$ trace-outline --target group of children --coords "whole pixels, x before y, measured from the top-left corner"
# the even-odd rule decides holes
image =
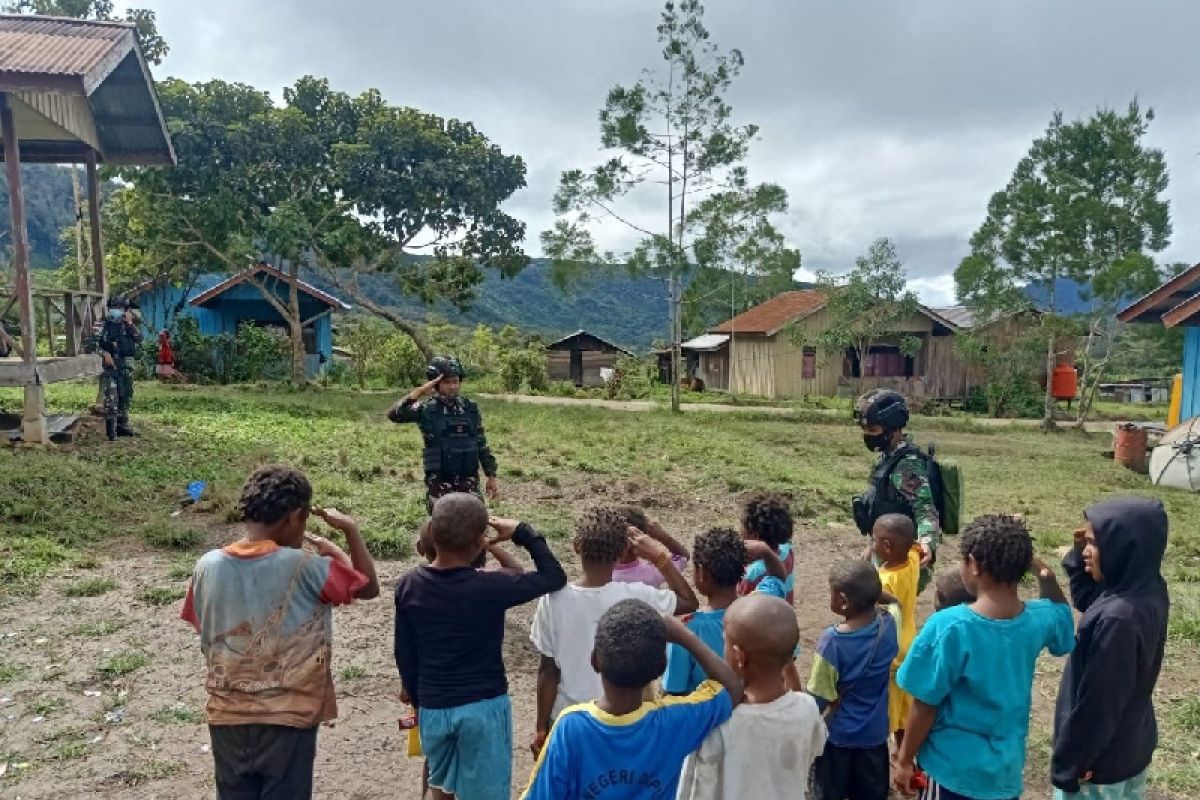
[[[533,772],[521,797],[531,800],[662,798],[725,800],[745,797],[886,800],[890,789],[935,800],[1007,800],[1021,796],[1034,667],[1041,650],[1072,656],[1060,694],[1052,770],[1058,798],[1141,797],[1154,740],[1150,695],[1161,663],[1166,620],[1165,585],[1158,574],[1167,536],[1162,504],[1135,499],[1095,506],[1065,562],[1076,607],[1085,612],[1077,648],[1073,614],[1051,570],[1035,558],[1031,536],[1021,518],[988,514],[973,521],[960,536],[961,567],[937,575],[934,613],[917,633],[916,611],[922,558],[910,517],[885,514],[874,526],[870,558],[834,564],[829,573],[830,609],[841,621],[820,634],[806,688],[795,673],[800,634],[794,609],[793,521],[786,497],[759,493],[744,501],[740,530],[713,528],[696,536],[691,552],[635,506],[598,506],[581,515],[573,542],[581,577],[571,583],[545,540],[529,524],[493,517],[475,494],[451,494],[438,500],[416,546],[428,563],[401,576],[395,591],[395,656],[406,702],[413,706],[428,787],[437,799],[484,800],[510,797],[512,781],[512,716],[502,651],[507,609],[537,599],[529,637],[538,653]],[[252,475],[241,500],[248,539],[200,559],[183,613],[196,626],[209,664],[209,713],[219,797],[309,797],[317,725],[336,714],[329,665],[329,606],[379,593],[373,567],[353,521],[333,510],[313,510],[347,537],[350,553],[305,532],[312,490],[299,472],[275,466]],[[1105,706],[1121,659],[1136,661],[1139,670],[1120,686],[1121,708]],[[526,550],[535,568],[529,572],[499,545],[508,541]],[[1040,599],[1021,600],[1018,584],[1032,572]],[[307,535],[317,554],[298,549]]]

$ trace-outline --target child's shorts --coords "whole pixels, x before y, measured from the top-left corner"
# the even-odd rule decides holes
[[[420,712],[420,743],[429,767],[429,785],[454,796],[459,800],[491,800],[498,797],[508,797],[511,793],[512,747],[511,701],[507,694],[502,696],[461,706],[442,709],[422,708]]]
[[[1139,775],[1116,784],[1094,784],[1086,783],[1082,785],[1078,793],[1068,793],[1058,789],[1054,789],[1054,800],[1145,800],[1147,785],[1147,774],[1144,770]]]

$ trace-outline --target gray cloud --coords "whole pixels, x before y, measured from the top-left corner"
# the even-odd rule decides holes
[[[1164,261],[1200,259],[1200,234],[1185,222],[1200,213],[1200,111],[1192,85],[1200,63],[1193,39],[1200,26],[1200,5],[1184,0],[1132,3],[1121,0],[1017,0],[985,4],[946,0],[834,3],[811,0],[711,0],[707,20],[715,41],[745,51],[747,66],[730,96],[739,119],[762,127],[749,162],[754,179],[777,181],[790,191],[791,211],[781,224],[811,269],[842,269],[877,236],[895,237],[917,286],[930,302],[948,301],[953,285],[948,280],[988,202],[1056,108],[1076,117],[1103,105],[1123,106],[1135,95],[1157,112],[1150,139],[1167,152],[1176,231]],[[323,75],[348,92],[377,86],[393,102],[471,120],[506,150],[523,155],[529,166],[529,187],[510,201],[509,209],[529,224],[529,252],[538,252],[537,234],[552,222],[549,203],[560,170],[598,161],[596,112],[612,84],[632,81],[658,58],[654,32],[659,5],[648,0],[390,2],[302,0],[170,2],[154,3],[173,51],[158,72],[196,81],[218,76],[276,91],[303,74]],[[637,219],[658,223],[661,201],[635,197]],[[619,250],[631,237],[611,224],[601,229],[601,244]]]

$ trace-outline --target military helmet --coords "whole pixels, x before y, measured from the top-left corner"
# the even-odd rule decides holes
[[[139,305],[124,295],[113,295],[108,298],[107,303],[107,308],[111,309],[115,308],[125,310],[137,309]]]
[[[461,380],[465,379],[465,371],[462,365],[458,359],[452,356],[438,356],[433,359],[431,363],[427,366],[426,375],[427,380],[436,380],[451,375],[455,375]]]
[[[889,431],[903,429],[908,423],[910,417],[907,402],[903,396],[893,390],[877,389],[862,395],[856,402],[854,408],[854,419],[859,425],[870,426],[878,425]]]

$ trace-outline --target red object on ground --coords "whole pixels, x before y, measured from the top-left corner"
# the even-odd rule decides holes
[[[1060,364],[1054,368],[1051,386],[1051,394],[1055,400],[1073,400],[1077,396],[1078,384],[1077,370],[1072,366],[1065,364]]]
[[[1129,423],[1125,423],[1118,428],[1114,436],[1114,461],[1129,469],[1143,474],[1148,472],[1148,434],[1145,429]]]

